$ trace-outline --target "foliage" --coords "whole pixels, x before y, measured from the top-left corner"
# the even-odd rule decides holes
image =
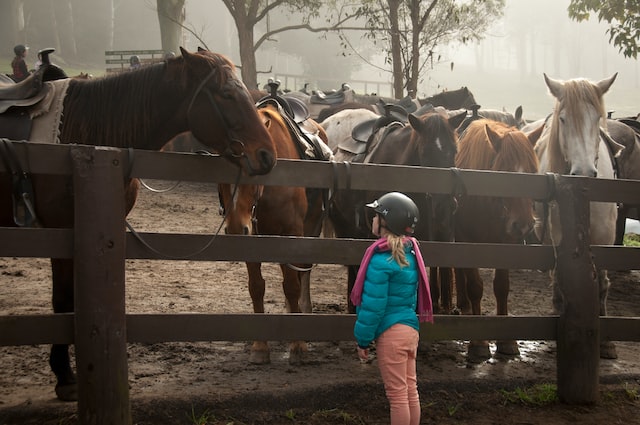
[[[548,405],[558,401],[557,388],[555,384],[540,384],[532,387],[523,389],[519,387],[512,391],[501,390],[505,403],[520,403],[525,405],[540,406]]]
[[[633,233],[628,233],[624,235],[623,244],[625,246],[629,246],[636,247],[640,246],[640,235]]]
[[[438,47],[456,41],[464,44],[482,39],[483,35],[492,23],[503,15],[505,0],[470,0],[466,1],[444,0],[419,1],[415,0],[374,0],[362,3],[357,14],[366,19],[367,37],[375,44],[381,47],[386,56],[385,63],[393,67],[395,97],[402,97],[402,89],[411,94],[415,94],[425,70],[444,59],[438,52]]]
[[[571,0],[568,10],[569,17],[579,22],[590,19],[591,12],[596,13],[599,21],[605,21],[611,25],[608,30],[610,43],[619,48],[619,51],[623,53],[625,57],[632,57],[636,60],[640,49],[640,10],[640,2],[636,0],[613,0],[604,2],[597,0]]]

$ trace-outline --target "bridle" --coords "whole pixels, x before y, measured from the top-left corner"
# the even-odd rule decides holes
[[[237,137],[233,134],[233,130],[229,126],[225,117],[214,98],[212,91],[204,85],[215,75],[217,69],[212,67],[211,71],[200,83],[196,89],[187,109],[187,118],[189,121],[190,112],[197,97],[202,93],[206,95],[213,108],[216,117],[223,125],[225,130],[226,136],[224,139],[226,145],[223,151],[219,152],[222,156],[235,159],[246,157],[245,148],[245,144]]]

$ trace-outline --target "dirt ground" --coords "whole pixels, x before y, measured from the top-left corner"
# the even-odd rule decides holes
[[[357,358],[353,341],[328,343],[310,342],[307,361],[301,366],[289,366],[286,343],[272,343],[271,365],[260,366],[248,364],[249,343],[202,343],[130,344],[129,349],[129,376],[134,424],[388,424],[388,407],[375,361],[363,365]],[[527,393],[547,384],[555,384],[555,343],[551,341],[519,341],[521,355],[514,358],[495,357],[479,365],[466,362],[464,341],[431,343],[422,349],[418,362],[423,424],[608,424],[640,424],[640,358],[638,343],[617,342],[619,359],[600,362],[601,400],[596,406],[569,406],[556,402],[538,404],[535,394],[528,402]],[[251,312],[244,264],[224,262],[127,261],[127,311],[131,313]],[[54,378],[48,367],[48,346],[0,347],[0,424],[77,424],[76,405],[55,400]],[[167,193],[154,193],[144,188],[129,221],[136,230],[190,233],[214,233],[220,224],[217,199],[213,185],[183,183]],[[0,315],[49,313],[51,286],[48,259],[0,258]],[[511,313],[515,315],[549,314],[551,306],[548,276],[540,271],[512,271]],[[318,265],[312,274],[312,296],[314,313],[346,313],[346,269],[339,265]],[[640,317],[640,272],[613,273],[609,303],[609,315]],[[264,265],[267,287],[265,304],[268,313],[285,311],[278,266]],[[494,314],[490,271],[485,270],[484,314]],[[170,188],[172,182],[150,181],[156,188]]]

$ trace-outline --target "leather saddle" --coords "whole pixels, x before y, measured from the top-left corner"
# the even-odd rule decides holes
[[[343,83],[340,90],[335,91],[327,93],[319,90],[312,94],[310,98],[310,103],[317,104],[333,105],[336,104],[344,103],[345,99],[345,92],[351,90],[350,85]]]
[[[387,105],[394,105],[402,107],[406,112],[407,114],[415,112],[418,110],[418,106],[414,100],[411,96],[405,96],[405,97],[395,102],[388,102],[380,98],[376,104],[376,107],[379,109],[381,114],[383,114]]]
[[[340,143],[338,147],[341,149],[354,154],[362,154],[368,151],[370,140],[378,131],[394,123],[404,126],[408,119],[408,114],[403,107],[395,104],[385,104],[385,114],[379,117],[368,120],[358,124],[354,127],[351,134],[351,138]]]

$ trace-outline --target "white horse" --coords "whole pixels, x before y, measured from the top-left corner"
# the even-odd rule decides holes
[[[545,82],[556,101],[553,114],[546,120],[544,129],[535,147],[540,163],[539,173],[544,174],[548,172],[569,175],[614,179],[613,156],[620,152],[621,146],[613,147],[613,153],[601,136],[601,127],[606,131],[606,115],[602,97],[608,90],[616,78],[617,73],[611,77],[594,83],[584,79],[561,81],[550,78],[544,73]],[[613,245],[615,239],[617,210],[616,203],[590,202],[590,239],[592,245]],[[558,206],[554,203],[550,203],[547,217],[542,220],[536,230],[538,238],[556,246],[561,243],[561,232]],[[598,269],[597,274],[600,297],[600,315],[607,315],[606,302],[610,282],[606,270]],[[563,300],[554,275],[553,305],[556,312],[562,311]],[[615,347],[612,343],[606,343],[601,346],[601,358],[617,358]],[[545,219],[548,225],[549,234],[542,235]]]
[[[339,147],[342,143],[351,141],[353,128],[357,125],[363,122],[380,117],[381,116],[367,109],[359,108],[361,109],[346,109],[330,116],[320,123],[327,134],[328,144],[335,156],[338,153]],[[349,160],[350,158],[341,158],[335,158],[336,161]]]

